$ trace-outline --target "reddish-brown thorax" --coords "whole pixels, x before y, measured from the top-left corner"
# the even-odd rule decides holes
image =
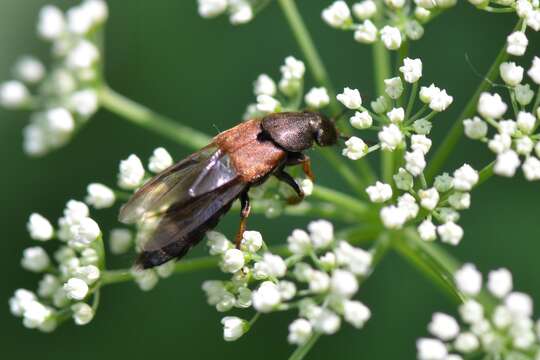
[[[259,136],[262,130],[260,119],[252,119],[219,134],[213,140],[214,144],[220,149],[229,155],[233,166],[238,174],[244,182],[251,183],[255,183],[270,173],[285,160],[287,153],[269,140],[260,140]]]

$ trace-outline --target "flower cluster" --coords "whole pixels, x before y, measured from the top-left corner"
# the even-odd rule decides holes
[[[87,300],[99,289],[99,283],[104,259],[100,226],[89,216],[89,209],[85,203],[70,199],[66,205],[63,216],[58,221],[58,227],[54,228],[48,220],[39,214],[35,213],[30,216],[27,226],[31,239],[41,242],[59,241],[60,245],[51,258],[42,246],[32,246],[24,250],[21,265],[24,269],[42,275],[36,292],[19,288],[9,302],[12,314],[23,318],[23,325],[29,328],[36,328],[42,331],[49,332],[55,329],[57,325],[71,317],[77,325],[84,325],[91,321],[96,307],[88,304]]]
[[[509,107],[499,94],[486,92],[481,94],[477,106],[478,116],[463,121],[466,137],[486,143],[489,149],[497,155],[493,171],[500,176],[513,177],[520,167],[528,181],[540,180],[540,135],[537,131],[539,124],[538,99],[532,104],[534,93],[529,84],[524,83],[525,69],[514,62],[503,62],[500,66],[500,75],[509,90],[513,113],[513,119],[506,118],[506,114]],[[527,73],[531,80],[536,84],[540,84],[540,58],[535,57],[531,66]],[[489,138],[489,127],[495,128],[495,133]],[[530,106],[530,110],[526,109]]]
[[[37,26],[38,35],[44,40],[51,43],[53,61],[49,70],[37,59],[31,56],[23,56],[16,63],[13,69],[14,79],[0,85],[0,105],[9,109],[24,109],[32,111],[30,118],[30,124],[25,127],[23,133],[24,137],[23,148],[26,153],[33,156],[40,156],[64,145],[73,135],[97,110],[99,105],[97,88],[101,75],[101,56],[99,48],[100,31],[109,14],[106,2],[102,0],[85,0],[79,5],[75,6],[64,12],[52,5],[47,5],[41,9]]]
[[[263,9],[269,2],[269,0],[198,0],[198,11],[200,16],[204,18],[213,18],[226,13],[228,14],[230,23],[233,25],[240,25],[248,23],[254,18],[255,14]]]
[[[285,259],[278,255],[271,253],[264,242],[260,233],[255,231],[245,231],[238,250],[224,235],[211,231],[207,235],[211,254],[221,256],[221,271],[232,275],[231,280],[225,281],[215,280],[203,282],[203,290],[206,292],[208,303],[222,313],[235,308],[252,308],[258,313],[266,313],[294,309],[298,309],[299,317],[289,325],[288,342],[299,345],[305,343],[314,333],[331,334],[337,332],[341,325],[341,316],[354,327],[361,328],[371,315],[369,309],[359,301],[352,299],[359,289],[359,280],[369,272],[372,259],[371,253],[335,238],[332,224],[324,220],[312,221],[308,226],[308,232],[298,229],[293,231],[288,238],[288,250],[292,254]],[[236,340],[248,330],[251,324],[237,317],[226,317],[221,321],[224,325],[224,338],[228,341]]]
[[[257,99],[257,103],[249,104],[245,113],[244,120],[274,112],[289,111],[297,111],[302,108],[302,101],[304,82],[305,64],[292,56],[288,56],[281,67],[281,78],[277,84],[268,74],[260,74],[253,84],[253,92]],[[314,87],[305,94],[304,99],[306,107],[310,109],[319,109],[323,108],[329,104],[330,100],[327,90],[323,87]]]
[[[455,5],[458,0],[415,0],[414,5],[405,0],[384,0],[384,2],[377,2],[373,0],[363,0],[352,5],[352,11],[345,1],[338,0],[322,11],[322,18],[329,25],[335,28],[348,31],[354,31],[354,39],[361,43],[370,44],[380,40],[388,50],[398,50],[404,41],[411,40],[418,40],[423,36],[424,32],[423,24],[442,11]],[[356,17],[359,22],[354,21]]]
[[[481,274],[473,264],[466,264],[454,274],[455,283],[466,299],[459,308],[459,313],[462,325],[453,317],[443,313],[435,313],[428,327],[428,331],[436,338],[422,338],[417,341],[417,359],[422,360],[456,360],[467,358],[472,355],[484,355],[488,358],[521,359],[539,358],[540,354],[540,322],[534,323],[532,319],[533,313],[533,302],[529,295],[511,290],[513,286],[512,275],[509,270],[503,268],[492,271],[488,274],[486,289],[492,302],[488,305],[485,300],[480,300],[480,293],[483,287]]]

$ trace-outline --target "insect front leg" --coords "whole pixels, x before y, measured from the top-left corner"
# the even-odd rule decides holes
[[[315,180],[315,178],[311,165],[311,160],[309,156],[302,153],[293,153],[291,154],[290,154],[287,160],[286,165],[292,166],[293,165],[297,165],[301,164],[304,172],[309,179],[313,181]]]
[[[291,197],[288,199],[288,203],[292,205],[300,203],[304,198],[305,196],[304,192],[299,185],[294,179],[291,175],[286,172],[281,168],[274,174],[278,180],[285,182],[287,184],[292,187],[295,192],[297,193],[297,197]]]
[[[243,237],[243,234],[246,228],[247,220],[251,210],[251,206],[250,201],[248,194],[248,189],[242,193],[240,197],[241,209],[240,215],[241,219],[238,231],[236,235],[235,242],[236,248],[239,248]]]

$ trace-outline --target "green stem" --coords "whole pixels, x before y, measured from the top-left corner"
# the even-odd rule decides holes
[[[181,124],[173,120],[158,114],[147,108],[131,100],[116,92],[107,86],[102,86],[99,92],[100,102],[103,107],[129,121],[179,143],[193,149],[199,149],[207,145],[211,140],[208,136],[190,127]]]
[[[495,162],[496,161],[493,161],[482,169],[479,173],[479,180],[475,186],[475,188],[481,185],[494,175],[494,171],[493,170]]]
[[[368,217],[371,213],[370,208],[367,204],[348,195],[335,190],[318,185],[315,185],[313,192],[313,196],[325,201],[331,202],[344,210],[347,210],[352,212],[364,219]]]
[[[321,335],[320,333],[314,333],[308,340],[307,342],[299,346],[293,353],[289,358],[289,360],[300,360],[304,358],[309,352],[314,345],[318,340]]]
[[[488,90],[492,83],[497,77],[499,73],[499,65],[508,58],[508,54],[506,51],[506,45],[504,45],[500,51],[485,77],[480,84],[473,96],[472,96],[462,112],[457,119],[434,155],[426,172],[426,176],[429,182],[433,181],[434,176],[438,173],[458,142],[463,133],[463,120],[473,115],[476,110],[478,100],[482,92]],[[521,19],[516,25],[514,29],[518,29],[521,23]]]
[[[330,105],[333,113],[339,113],[340,108],[335,96],[335,92],[325,67],[310,35],[299,12],[294,0],[278,0],[280,6],[286,18],[295,38],[299,45],[316,82],[326,88],[330,97],[331,101]]]
[[[362,194],[363,190],[366,186],[366,182],[361,179],[355,174],[341,157],[332,149],[325,148],[321,148],[320,152],[323,156],[338,172],[355,192],[363,196],[365,194]]]

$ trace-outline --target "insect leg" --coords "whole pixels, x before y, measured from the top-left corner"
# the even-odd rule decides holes
[[[301,164],[304,172],[309,179],[313,181],[314,181],[315,177],[311,167],[311,160],[309,156],[302,153],[294,153],[294,155],[289,155],[289,157],[286,164],[289,165],[296,165]]]
[[[292,197],[288,199],[288,203],[291,204],[298,204],[304,199],[305,195],[302,189],[301,188],[291,175],[286,172],[282,169],[279,169],[274,175],[281,181],[285,182],[287,184],[292,187],[295,192],[297,193],[297,197]]]
[[[235,242],[236,248],[239,248],[242,238],[243,238],[243,234],[246,228],[247,220],[251,210],[251,206],[248,194],[248,188],[240,196],[241,208],[241,212],[240,214],[241,218],[239,227],[238,231],[236,235]]]

